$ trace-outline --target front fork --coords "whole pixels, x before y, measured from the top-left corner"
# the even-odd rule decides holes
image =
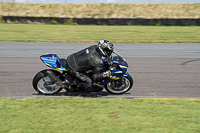
[[[129,73],[127,72],[119,79],[115,81],[117,81],[119,86],[122,86],[123,84],[123,77],[125,77],[129,75]]]

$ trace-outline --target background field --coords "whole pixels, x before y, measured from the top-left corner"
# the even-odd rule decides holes
[[[11,3],[0,3],[0,15],[5,16],[26,16],[49,17],[58,17],[81,18],[200,18],[200,4],[102,4],[104,3],[98,4],[33,4]]]
[[[34,98],[16,99],[12,99],[0,98],[0,132],[4,133],[8,132],[13,133],[21,132],[20,133],[56,133],[66,132],[79,133],[83,132],[92,133],[103,133],[107,132],[112,133],[131,133],[135,132],[140,133],[187,133],[200,133],[200,111],[199,100],[168,100],[144,99],[125,99],[121,98],[107,99],[83,98],[78,97],[76,98],[52,98],[38,99]]]
[[[86,26],[80,25],[56,25],[34,24],[0,24],[0,41],[9,41],[42,42],[98,42],[99,40],[106,39],[112,42],[119,42],[130,43],[134,42],[145,43],[187,43],[191,42],[194,43],[200,43],[200,27],[198,26],[181,27],[177,26],[90,26],[84,25]]]

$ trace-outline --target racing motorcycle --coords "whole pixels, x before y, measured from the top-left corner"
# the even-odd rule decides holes
[[[68,92],[84,92],[83,88],[80,87],[79,84],[82,81],[79,81],[71,76],[67,68],[66,68],[62,66],[66,66],[66,59],[62,59],[60,58],[55,54],[44,54],[46,55],[41,55],[40,58],[44,64],[53,69],[46,69],[39,72],[34,76],[32,83],[33,87],[39,94],[50,95],[58,93],[63,89],[64,89]],[[102,91],[104,87],[106,89],[105,90],[112,94],[122,94],[127,92],[132,88],[133,84],[133,79],[129,73],[127,72],[128,64],[126,60],[115,50],[114,50],[110,59],[102,58],[103,62],[102,68],[102,72],[107,70],[110,69],[111,71],[111,76],[106,78],[102,79],[102,81],[93,84],[93,89],[88,92],[95,92]],[[87,75],[92,75],[92,71],[86,71]]]

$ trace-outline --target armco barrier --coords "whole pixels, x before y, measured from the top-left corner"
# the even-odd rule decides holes
[[[73,18],[73,23],[75,23],[79,25],[93,25],[91,24],[98,25],[152,25],[159,25],[172,26],[170,25],[179,26],[192,26],[190,25],[200,26],[200,19],[126,19],[108,18],[101,18],[97,19],[93,18]],[[6,22],[14,22],[25,23],[29,22],[36,23],[51,23],[55,22],[60,24],[69,23],[67,22],[71,19],[69,18],[65,18],[47,17],[29,17],[11,16],[2,16],[3,20]]]

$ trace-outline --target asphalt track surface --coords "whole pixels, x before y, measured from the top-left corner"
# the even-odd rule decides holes
[[[111,95],[104,90],[101,92],[89,94],[90,93],[68,93],[63,91],[56,96],[46,96],[40,95],[32,88],[32,80],[35,74],[41,70],[48,68],[40,61],[39,56],[45,53],[56,53],[59,57],[64,58],[70,54],[93,44],[95,43],[55,43],[11,42],[0,42],[0,97],[16,98],[33,97],[42,97],[46,98],[51,97],[72,97],[81,95],[83,97],[98,97],[102,98],[119,97],[133,98],[140,97],[152,97],[185,98],[200,98],[200,44],[151,44],[147,43],[143,44],[132,43],[116,43],[115,48],[126,59],[129,64],[128,72],[131,74],[134,80],[134,86],[128,93],[121,95]]]

